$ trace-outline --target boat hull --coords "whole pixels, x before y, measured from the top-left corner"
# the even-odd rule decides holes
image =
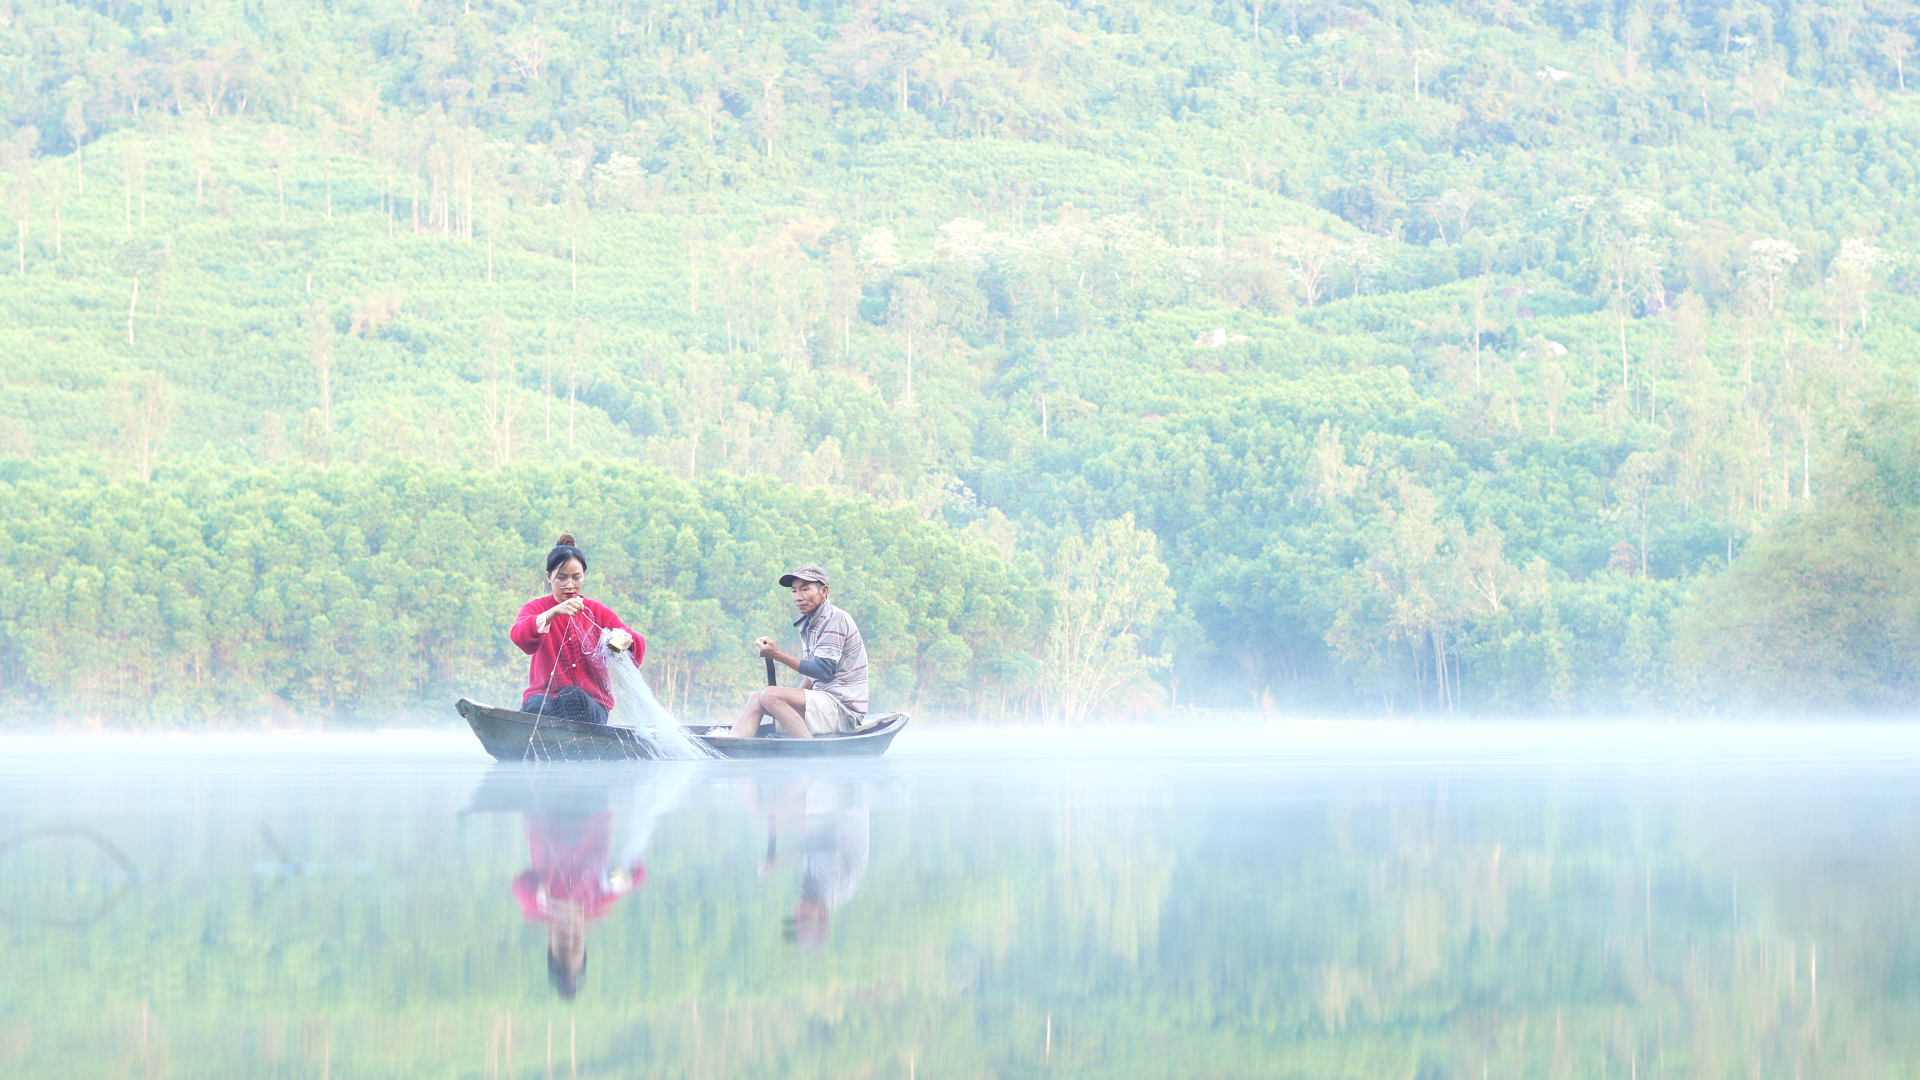
[[[485,705],[462,697],[455,706],[488,753],[499,761],[598,761],[645,760],[654,757],[651,747],[626,728],[578,722]],[[728,759],[802,759],[882,756],[910,718],[905,712],[881,716],[873,727],[860,733],[799,739],[776,736],[743,739],[694,735],[690,738]]]

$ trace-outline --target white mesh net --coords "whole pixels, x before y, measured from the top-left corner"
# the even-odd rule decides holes
[[[604,631],[599,647],[616,704],[609,717],[609,724],[630,728],[636,736],[651,747],[656,758],[667,760],[691,760],[716,758],[720,756],[705,745],[690,738],[686,729],[659,702],[633,660],[631,649],[615,651],[608,648]]]

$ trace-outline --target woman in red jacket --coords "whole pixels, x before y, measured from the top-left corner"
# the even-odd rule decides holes
[[[563,534],[545,560],[550,594],[524,604],[510,632],[511,641],[532,657],[529,683],[523,697],[523,711],[588,723],[605,724],[614,702],[600,645],[617,652],[630,649],[636,666],[644,656],[645,640],[625,626],[613,610],[581,595],[588,560],[569,534]]]

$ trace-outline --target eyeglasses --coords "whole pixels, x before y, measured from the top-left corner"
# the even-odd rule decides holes
[[[557,573],[551,576],[550,580],[557,584],[581,584],[584,580],[584,572],[570,575]]]

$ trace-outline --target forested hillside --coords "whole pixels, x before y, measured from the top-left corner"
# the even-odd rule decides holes
[[[894,705],[1066,718],[1194,704],[1269,709],[1610,714],[1773,703],[1812,684],[1780,655],[1835,657],[1801,708],[1888,707],[1920,673],[1910,577],[1832,556],[1820,584],[1857,598],[1837,639],[1835,605],[1774,603],[1831,521],[1866,522],[1912,548],[1911,492],[1859,476],[1914,474],[1920,450],[1893,437],[1920,389],[1920,103],[1905,85],[1920,9],[1807,3],[748,3],[11,2],[0,17],[9,255],[0,270],[0,694],[26,711],[67,710],[107,719],[251,716],[275,700],[320,717],[512,682],[502,627],[562,528],[622,554],[606,587],[646,614],[694,712],[751,685],[741,640],[771,623],[778,590],[749,588],[790,561],[826,562],[856,612],[903,611],[874,648]],[[394,613],[328,676],[312,660],[373,610]],[[897,537],[850,548],[849,529]]]

